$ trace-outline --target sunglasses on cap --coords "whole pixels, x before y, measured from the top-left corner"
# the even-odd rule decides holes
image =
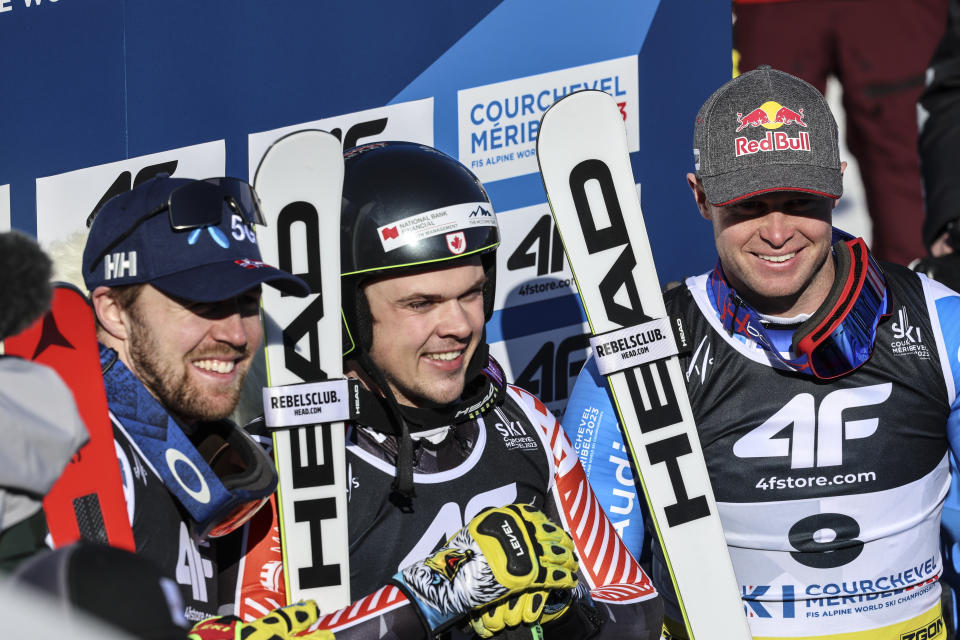
[[[104,257],[134,233],[138,227],[148,220],[167,210],[171,230],[180,231],[220,225],[225,208],[237,214],[249,225],[257,224],[263,227],[266,223],[260,207],[259,199],[252,187],[240,178],[220,177],[190,182],[173,189],[164,204],[140,217],[99,252],[88,268],[91,274]],[[88,216],[87,227],[91,226],[99,211]]]

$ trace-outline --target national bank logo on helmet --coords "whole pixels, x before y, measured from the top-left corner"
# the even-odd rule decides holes
[[[499,243],[497,220],[488,196],[476,176],[455,159],[431,147],[410,142],[378,142],[346,150],[344,154],[345,169],[341,218],[341,259],[343,276],[373,275],[388,270],[421,266],[494,250]]]
[[[164,175],[151,179],[105,202],[94,218],[83,254],[83,273],[86,286],[91,292],[96,287],[148,283],[173,296],[196,302],[211,302],[231,298],[265,282],[293,295],[307,295],[310,288],[299,278],[262,262],[252,224],[264,224],[256,195],[246,182],[232,178],[213,178],[205,180],[174,178]]]
[[[702,106],[697,116],[694,132],[695,167],[709,202],[720,207],[761,193],[777,191],[797,191],[838,199],[842,194],[842,186],[836,122],[823,96],[811,85],[793,76],[764,65],[725,83]]]
[[[444,235],[449,250],[452,255],[463,255],[468,247],[464,229],[480,227],[497,227],[497,221],[488,202],[469,202],[444,207],[405,218],[377,228],[383,251],[388,252],[408,245],[415,244],[437,235]]]

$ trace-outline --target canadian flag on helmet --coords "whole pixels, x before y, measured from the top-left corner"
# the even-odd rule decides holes
[[[461,231],[457,232],[451,233],[445,236],[448,248],[453,254],[457,255],[461,254],[465,251],[467,246],[464,233]]]

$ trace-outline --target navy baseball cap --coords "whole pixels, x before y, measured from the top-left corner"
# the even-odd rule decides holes
[[[264,224],[257,197],[250,184],[236,178],[186,179],[162,175],[146,181],[127,192],[115,196],[102,205],[94,216],[83,254],[82,266],[85,285],[91,293],[98,286],[112,287],[146,282],[172,296],[195,302],[212,302],[232,298],[264,282],[286,293],[301,297],[309,294],[309,287],[302,279],[263,262],[252,224]]]

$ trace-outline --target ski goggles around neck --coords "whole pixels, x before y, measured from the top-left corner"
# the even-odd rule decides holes
[[[229,420],[206,422],[193,428],[194,440],[189,437],[181,425],[144,386],[109,347],[100,345],[100,363],[114,424],[123,432],[174,498],[188,514],[197,535],[202,538],[220,537],[237,530],[267,503],[277,487],[277,474],[270,456],[253,437]]]
[[[261,211],[259,199],[251,186],[239,178],[221,177],[194,181],[182,185],[171,191],[165,203],[140,217],[101,250],[88,268],[91,273],[102,259],[129,237],[146,221],[167,210],[171,230],[182,231],[220,225],[225,211],[237,214],[249,225],[266,225],[265,219]],[[96,216],[92,214],[87,220],[87,227],[91,226]]]
[[[238,529],[257,513],[269,500],[276,486],[277,477],[269,457],[252,438],[242,434],[239,427],[222,421],[216,423],[206,423],[204,437],[197,443],[196,448],[222,486],[223,492],[214,492],[211,508],[203,517],[195,517],[198,533],[202,538],[215,538],[224,536]]]
[[[790,358],[781,354],[761,321],[761,316],[730,287],[718,262],[709,279],[708,290],[719,313],[722,324],[731,333],[740,333],[758,344],[779,361],[802,373],[826,380],[844,375],[858,368],[868,360],[873,350],[880,321],[889,314],[892,306],[883,272],[868,250],[864,241],[834,228],[832,253],[835,261],[835,277],[830,292],[815,313],[794,330]]]

